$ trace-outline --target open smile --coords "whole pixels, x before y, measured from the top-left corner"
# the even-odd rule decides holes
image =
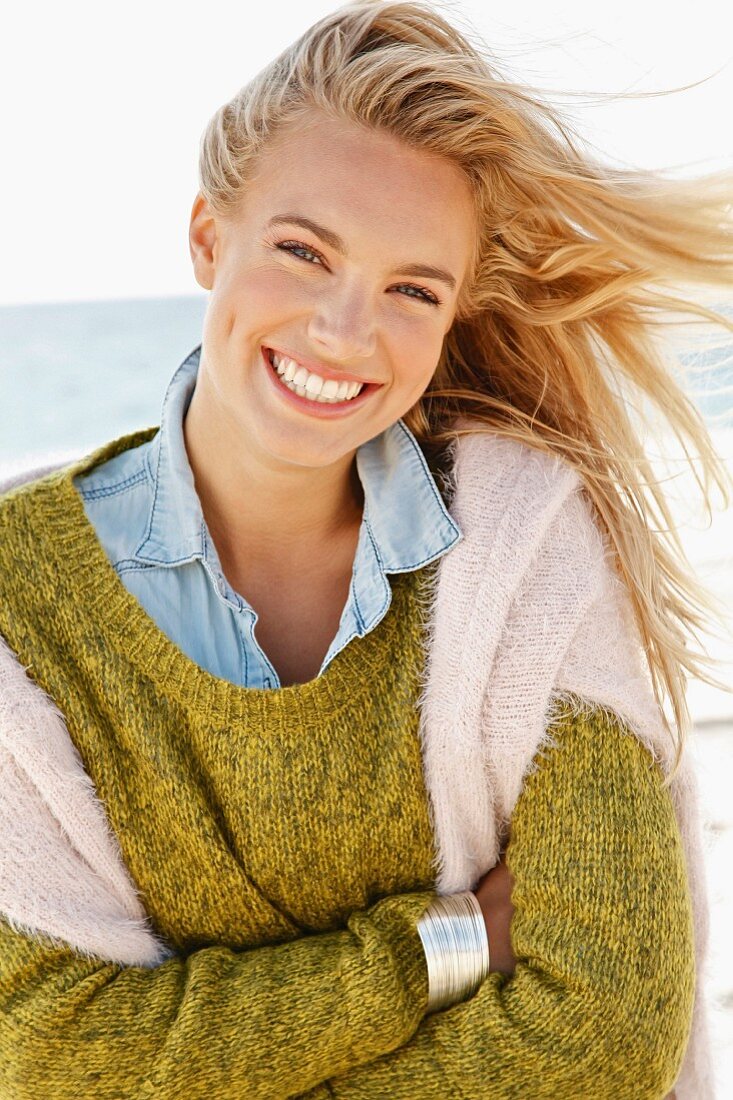
[[[276,367],[273,360],[274,350],[263,346],[262,351],[263,359],[269,368],[268,372],[280,394],[301,410],[307,410],[313,415],[329,418],[348,414],[361,407],[374,391],[382,388],[380,383],[361,383],[324,379],[284,356]]]

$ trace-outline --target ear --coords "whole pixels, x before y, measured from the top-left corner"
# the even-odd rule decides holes
[[[215,247],[217,236],[216,222],[205,197],[199,192],[194,201],[191,213],[189,232],[189,248],[196,280],[202,288],[209,290],[213,287],[215,268]]]

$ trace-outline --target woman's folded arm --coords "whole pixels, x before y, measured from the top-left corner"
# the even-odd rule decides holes
[[[546,748],[537,757],[538,770],[528,776],[512,817],[506,861],[514,879],[511,937],[517,964],[511,979],[492,972],[471,999],[424,1018],[414,1035],[398,1049],[328,1082],[336,1100],[444,1100],[448,1096],[471,1100],[517,1098],[648,1100],[665,1097],[679,1071],[691,1024],[695,974],[691,905],[681,842],[670,797],[661,786],[661,772],[639,740],[601,710],[580,717],[567,708],[552,727],[557,746]]]
[[[692,918],[681,844],[670,800],[656,765],[640,742],[600,711],[584,717],[567,713],[554,724],[557,746],[544,750],[515,807],[505,862],[514,876],[512,942],[518,965],[511,980],[493,972],[472,999],[426,1017],[427,971],[416,924],[432,893],[396,895],[350,917],[346,929],[245,951],[211,946],[146,970],[82,958],[71,949],[24,935],[0,921],[0,1100],[133,1097],[267,1097],[436,1099],[454,1095],[467,1098],[612,1096],[617,1100],[664,1096],[676,1077],[688,1036],[694,989]]]
[[[324,1079],[344,1073],[406,1043],[418,1025],[427,1006],[427,969],[416,921],[434,894],[416,892],[383,898],[367,910],[351,913],[346,929],[304,936],[292,941],[240,951],[212,945],[165,961],[155,968],[125,967],[80,955],[45,938],[27,936],[0,920],[0,1100],[128,1100],[179,1100],[239,1100],[243,1097],[283,1098],[311,1091],[313,1098],[330,1095]]]

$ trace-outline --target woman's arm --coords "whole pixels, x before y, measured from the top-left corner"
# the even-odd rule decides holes
[[[116,965],[82,957],[69,948],[26,936],[0,921],[0,1098],[16,1100],[144,1100],[147,1096],[159,1100],[241,1100],[291,1097],[312,1090],[312,1098],[330,1096],[325,1079],[348,1071],[404,1044],[414,1032],[427,1006],[427,969],[416,921],[435,893],[415,893],[385,897],[367,910],[351,914],[345,930],[309,935],[290,942],[238,952],[222,947],[207,947],[149,969]]]
[[[573,717],[567,711],[553,729],[558,746],[538,757],[539,769],[528,777],[513,814],[505,861],[514,879],[511,939],[517,962],[512,978],[492,972],[472,999],[425,1018],[414,1035],[399,1049],[329,1082],[335,1100],[446,1100],[506,1100],[516,1098],[662,1100],[679,1072],[691,1024],[695,974],[691,907],[681,841],[668,791],[661,789],[661,772],[639,740],[598,710],[590,717]]]

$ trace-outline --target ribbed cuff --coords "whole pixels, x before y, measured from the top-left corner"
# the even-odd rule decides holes
[[[428,1001],[428,973],[425,953],[418,927],[418,922],[427,907],[437,896],[434,891],[428,891],[390,896],[380,900],[368,912],[369,918],[389,945],[404,990],[406,1006],[409,1018],[409,1027],[416,1028],[426,1013]]]

